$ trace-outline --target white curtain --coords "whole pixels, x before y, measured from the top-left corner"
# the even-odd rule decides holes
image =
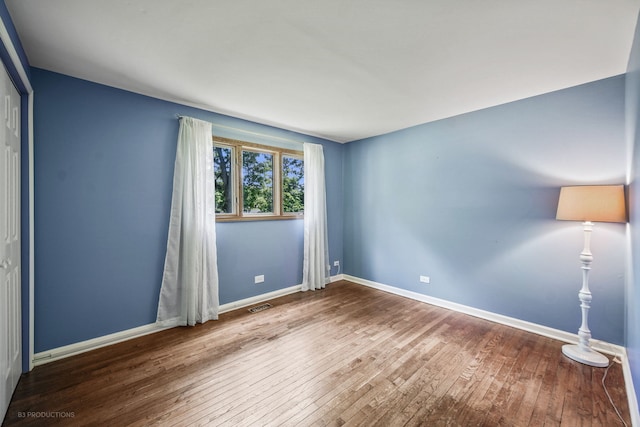
[[[302,291],[324,288],[329,281],[329,266],[325,181],[323,146],[316,144],[304,143],[304,179],[305,183],[304,198],[304,251]]]
[[[191,325],[218,318],[218,279],[215,222],[215,181],[213,171],[212,127],[210,123],[187,117],[181,117],[175,163],[170,221],[166,256],[157,316],[157,322],[167,326],[178,325]]]

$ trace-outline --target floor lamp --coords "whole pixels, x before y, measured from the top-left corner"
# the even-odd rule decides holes
[[[626,222],[626,214],[624,190],[623,184],[615,186],[573,186],[561,188],[556,218],[558,220],[583,221],[584,233],[584,248],[580,254],[583,282],[579,295],[580,305],[582,313],[582,323],[578,331],[579,341],[577,345],[564,345],[561,350],[565,356],[587,365],[598,367],[608,367],[609,361],[607,357],[593,350],[590,345],[591,333],[588,326],[588,313],[592,297],[588,284],[588,277],[593,257],[590,251],[590,239],[593,226],[593,222]]]

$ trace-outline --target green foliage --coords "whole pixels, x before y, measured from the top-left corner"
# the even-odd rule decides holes
[[[269,153],[244,150],[240,153],[242,157],[242,190],[243,212],[248,213],[272,213],[274,209],[274,156]],[[234,209],[234,194],[233,177],[235,165],[234,151],[231,147],[217,146],[214,149],[214,165],[215,187],[216,213],[232,213]],[[282,213],[304,213],[304,160],[285,155],[281,156],[282,164]]]
[[[304,211],[304,177],[303,160],[285,156],[283,156],[282,161],[283,168],[282,179],[283,212],[290,213],[300,213]]]
[[[243,208],[244,212],[259,213],[264,213],[273,212],[273,155],[269,154],[249,151],[243,151],[242,155],[243,203]]]
[[[232,196],[233,192],[232,187],[231,171],[232,159],[232,152],[231,148],[221,147],[214,147],[214,155],[215,193],[216,209],[216,213],[231,213],[233,208],[232,201]]]

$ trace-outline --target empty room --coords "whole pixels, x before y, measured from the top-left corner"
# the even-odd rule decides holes
[[[2,425],[439,426],[640,426],[640,59],[639,0],[493,1],[334,1],[5,0],[0,3],[0,127],[0,331]]]

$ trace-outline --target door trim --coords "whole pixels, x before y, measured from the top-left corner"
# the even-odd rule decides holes
[[[4,20],[0,18],[0,41],[4,46],[15,69],[15,73],[8,69],[9,75],[14,79],[14,83],[22,83],[16,84],[19,94],[28,96],[27,103],[28,112],[27,117],[26,130],[24,124],[25,115],[21,114],[20,128],[27,131],[21,132],[21,147],[24,147],[25,136],[27,140],[28,153],[21,153],[28,156],[28,210],[29,250],[28,261],[29,283],[28,296],[29,300],[28,313],[29,318],[28,345],[28,361],[27,370],[31,371],[33,367],[34,343],[34,288],[35,280],[34,276],[35,270],[34,257],[34,166],[33,153],[34,149],[33,124],[33,103],[34,93],[26,71],[15,46],[7,30]],[[24,323],[22,323],[23,343],[25,338]],[[24,288],[21,283],[21,289],[24,294]],[[23,220],[22,227],[26,226]],[[21,200],[22,198],[22,187],[21,189]]]

